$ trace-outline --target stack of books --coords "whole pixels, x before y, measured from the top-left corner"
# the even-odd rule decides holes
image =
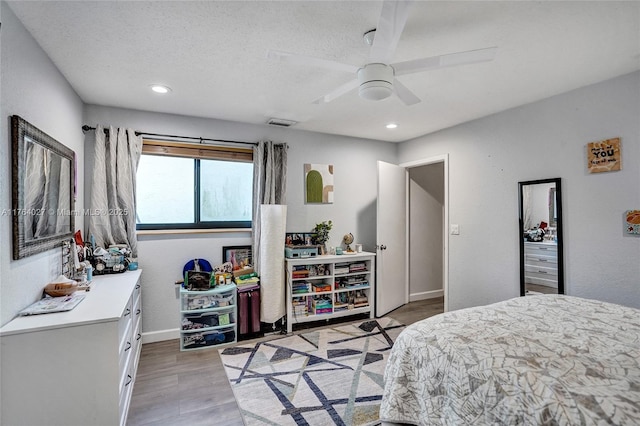
[[[259,278],[256,272],[252,272],[252,273],[235,277],[234,279],[238,289],[245,288],[252,286],[255,286],[259,284]]]
[[[306,297],[294,297],[292,300],[292,304],[293,312],[294,316],[307,316],[309,312],[308,307],[308,302]]]
[[[367,271],[365,262],[359,262],[357,263],[351,263],[349,266],[349,272],[351,273]]]
[[[327,292],[331,291],[331,286],[330,284],[322,283],[313,283],[312,285],[315,293],[316,292]]]
[[[349,264],[336,264],[334,268],[334,274],[338,275],[339,274],[346,274],[350,272],[350,269]]]
[[[292,283],[292,293],[295,294],[307,293],[311,292],[311,286],[309,282],[305,281],[297,281]]]
[[[307,278],[309,275],[309,271],[306,266],[294,266],[292,272],[292,278]]]
[[[333,312],[331,300],[326,298],[314,298],[312,302],[312,313],[316,315],[329,313]]]

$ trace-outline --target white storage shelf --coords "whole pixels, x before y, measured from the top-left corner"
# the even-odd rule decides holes
[[[140,270],[120,274],[96,276],[86,297],[72,311],[15,318],[0,329],[2,384],[2,403],[0,424],[13,425],[125,425],[141,348],[142,314]]]
[[[363,252],[358,254],[340,255],[326,255],[309,258],[285,259],[286,273],[287,303],[287,332],[291,334],[294,324],[368,313],[372,319],[374,314],[375,265],[375,253]]]
[[[224,346],[237,342],[237,299],[236,286],[232,284],[218,287],[204,291],[188,291],[184,289],[180,290],[181,320],[181,328],[180,347],[182,351]]]

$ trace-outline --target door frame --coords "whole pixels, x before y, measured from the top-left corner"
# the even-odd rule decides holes
[[[403,163],[398,165],[407,169],[438,163],[443,163],[444,169],[444,184],[443,239],[443,284],[444,306],[444,312],[448,312],[449,268],[449,175],[449,154],[444,154]],[[410,231],[409,210],[407,207],[406,216],[406,237],[407,245],[406,249],[407,257],[405,264],[407,285],[407,301],[409,297],[409,287],[408,283],[409,277],[409,262],[408,258],[409,252],[409,241]],[[407,172],[407,181],[405,188],[407,195],[407,203],[410,203],[409,192],[409,175]]]

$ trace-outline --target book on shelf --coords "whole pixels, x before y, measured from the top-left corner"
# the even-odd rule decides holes
[[[311,286],[313,286],[314,292],[327,292],[331,291],[331,286],[330,284],[320,283],[315,283]]]
[[[294,294],[307,293],[311,292],[311,284],[305,281],[300,281],[298,282],[294,282],[292,285],[292,293]]]
[[[363,262],[359,262],[357,263],[353,263],[349,264],[349,271],[350,273],[366,271],[366,264]]]

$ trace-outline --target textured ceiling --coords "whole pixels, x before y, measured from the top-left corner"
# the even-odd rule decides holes
[[[262,124],[272,117],[296,120],[298,129],[390,141],[401,141],[640,69],[640,2],[589,1],[583,2],[547,1],[542,2],[430,1],[414,2],[392,62],[495,46],[499,47],[494,61],[434,70],[398,78],[423,101],[407,107],[395,96],[376,102],[360,99],[356,89],[330,103],[317,105],[311,102],[355,77],[344,72],[266,59],[268,48],[328,59],[359,66],[366,64],[370,48],[362,42],[362,33],[376,27],[382,2],[356,1],[237,1],[229,2],[153,1],[87,1],[83,2],[19,1],[8,4],[68,80],[85,103]],[[148,89],[153,82],[171,86],[172,93],[161,97]],[[383,127],[390,120],[400,126],[391,132]]]

